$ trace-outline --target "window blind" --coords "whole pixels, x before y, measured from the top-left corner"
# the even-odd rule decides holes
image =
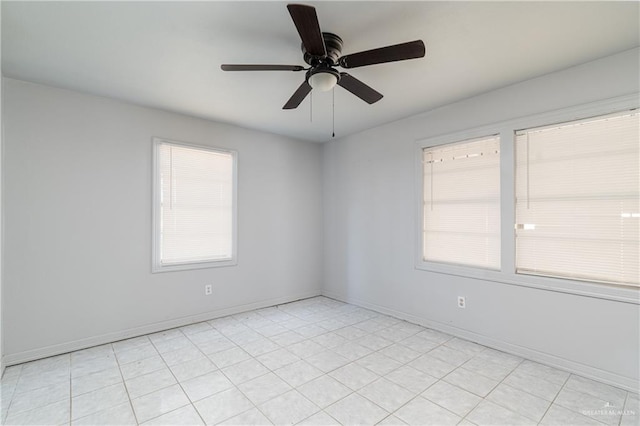
[[[232,153],[191,147],[161,142],[158,147],[160,202],[160,241],[159,248],[161,265],[169,265],[227,260],[233,257],[233,219],[234,157]]]
[[[639,196],[640,188],[639,153],[639,115],[637,111],[627,112],[516,132],[516,269],[518,273],[638,286],[639,276],[640,219]]]
[[[423,260],[428,261],[439,262],[495,269],[500,269],[500,141],[498,135],[452,144],[423,149],[424,205],[423,214]]]

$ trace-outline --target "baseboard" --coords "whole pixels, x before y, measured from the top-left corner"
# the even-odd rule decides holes
[[[420,317],[354,298],[335,293],[323,291],[323,296],[358,306],[426,327],[453,335],[491,348],[519,356],[526,359],[537,362],[572,373],[636,393],[638,392],[638,381],[633,379],[570,360],[504,341],[496,339],[463,329]]]
[[[321,295],[319,291],[303,293],[293,296],[276,298],[210,311],[203,313],[155,323],[142,326],[63,343],[16,353],[5,355],[2,365],[4,367],[58,355],[135,337],[209,320],[253,310],[291,302]]]

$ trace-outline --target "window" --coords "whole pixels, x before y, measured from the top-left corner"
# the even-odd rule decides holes
[[[516,132],[516,273],[637,286],[639,278],[640,217],[639,198],[640,173],[639,168],[640,121],[637,110],[543,127],[528,129]]]
[[[154,138],[154,243],[153,272],[231,265],[236,261],[236,152],[187,145]]]
[[[498,135],[488,137],[435,147],[423,148],[422,152],[423,188],[423,223],[422,256],[424,261],[446,263],[500,270],[500,140]]]

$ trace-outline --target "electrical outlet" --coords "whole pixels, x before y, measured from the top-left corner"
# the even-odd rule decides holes
[[[462,296],[458,296],[457,301],[457,306],[460,308],[466,308],[466,298]]]
[[[205,285],[205,295],[207,295],[207,296],[212,294],[212,285]]]

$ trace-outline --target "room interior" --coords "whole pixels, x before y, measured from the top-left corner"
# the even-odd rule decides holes
[[[269,407],[281,394],[255,397],[229,374],[224,379],[247,405],[232,414],[207,418],[202,397],[196,402],[185,387],[184,402],[151,416],[142,416],[131,392],[124,403],[128,422],[215,424],[234,418],[236,424],[296,423],[429,424],[537,424],[637,424],[640,381],[640,299],[637,285],[611,285],[579,280],[531,278],[515,272],[514,207],[514,162],[506,159],[500,163],[500,269],[492,271],[422,264],[422,166],[417,153],[424,147],[500,133],[501,158],[513,157],[513,131],[638,108],[640,88],[640,23],[638,2],[313,2],[322,30],[341,36],[344,54],[421,39],[427,47],[425,57],[352,69],[349,73],[384,95],[371,105],[341,87],[325,92],[314,90],[293,110],[281,108],[306,77],[300,72],[224,72],[220,64],[304,64],[300,37],[283,2],[1,2],[2,63],[0,366],[2,373],[2,421],[31,424],[25,414],[54,408],[65,424],[82,424],[82,416],[73,412],[73,358],[101,356],[119,363],[118,374],[124,372],[121,352],[135,348],[140,338],[158,354],[165,342],[211,332],[246,350],[229,328],[232,322],[257,330],[294,320],[290,330],[262,336],[276,351],[301,342],[285,340],[290,331],[332,352],[341,348],[321,344],[323,333],[360,343],[364,353],[341,354],[361,368],[373,353],[390,354],[390,347],[363,346],[362,339],[408,339],[418,333],[435,345],[423,350],[466,355],[463,362],[512,365],[493,385],[514,383],[517,368],[561,384],[539,413],[527,413],[496,403],[497,387],[478,394],[433,372],[418,393],[405,384],[395,394],[413,393],[395,404],[376,400],[376,389],[353,388],[328,366],[319,379],[332,382],[338,401],[315,400],[269,367],[268,352],[250,354],[266,373],[283,380],[282,395],[296,395],[302,415],[292,419]],[[237,152],[237,261],[229,266],[156,272],[152,270],[154,138]],[[21,375],[65,368],[71,384],[65,397],[18,409]],[[440,403],[425,408],[430,395],[445,389],[429,386],[446,386],[470,393],[474,404],[461,412]],[[605,406],[579,410],[557,402],[563,386],[617,406],[614,415]],[[228,361],[208,355],[206,374],[234,372]],[[392,371],[374,371],[376,378],[391,383]],[[182,381],[168,364],[171,384]],[[417,368],[416,359],[393,362]],[[128,393],[128,377],[118,377]]]

